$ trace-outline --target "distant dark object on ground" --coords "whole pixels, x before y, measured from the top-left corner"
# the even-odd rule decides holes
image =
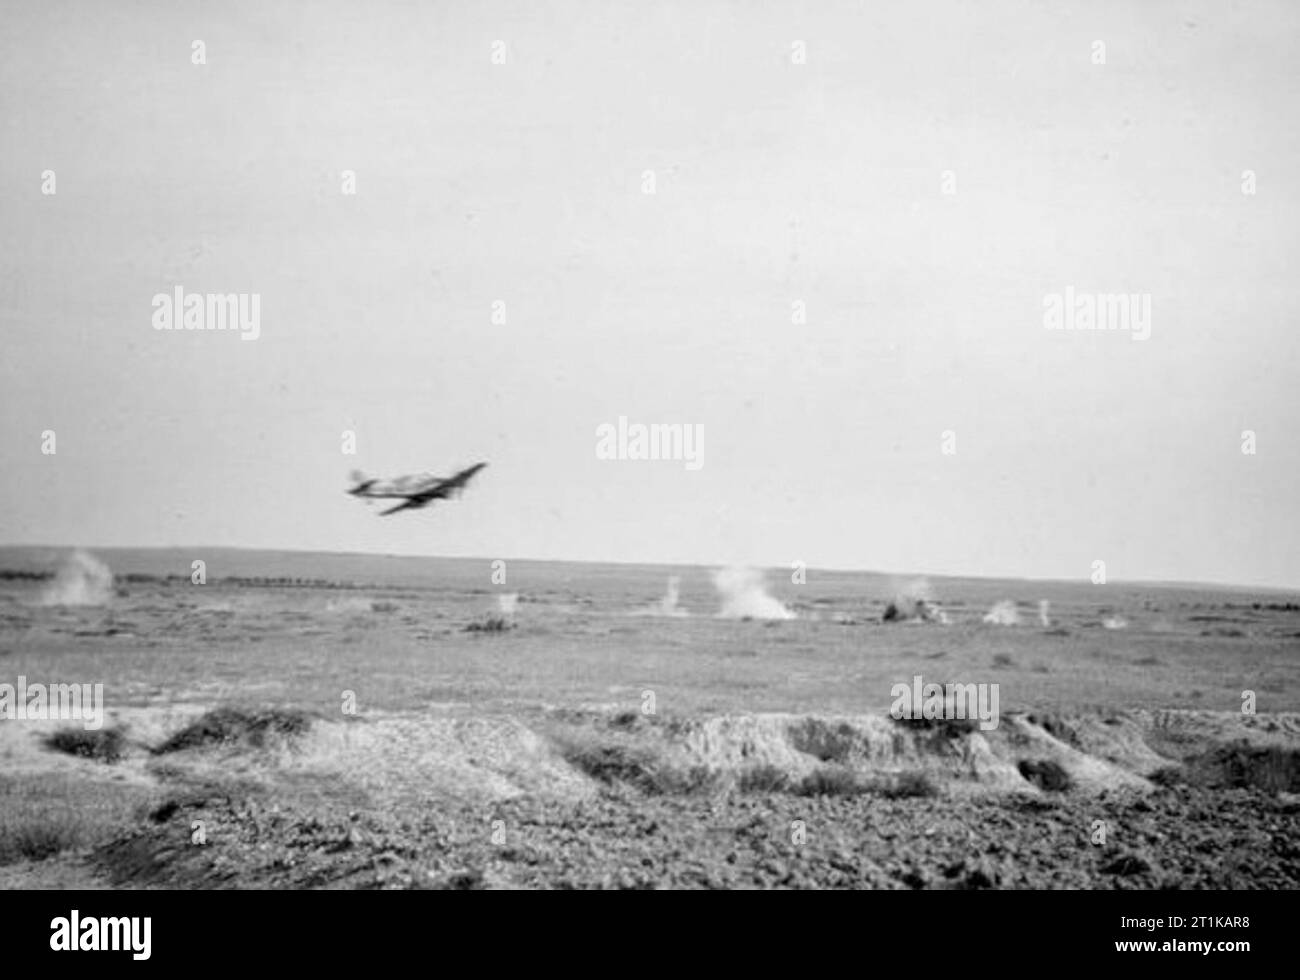
[[[882,617],[883,622],[893,622],[915,620],[927,622],[947,623],[947,617],[938,605],[923,598],[916,599],[899,599],[891,601],[887,604]]]
[[[46,747],[68,754],[110,763],[116,762],[123,756],[126,742],[124,735],[119,729],[86,730],[79,728],[65,728],[54,733],[45,740]]]
[[[516,624],[502,616],[490,616],[483,620],[472,622],[464,627],[464,632],[504,632],[515,628]]]
[[[238,742],[245,742],[254,747],[263,747],[268,735],[292,736],[302,734],[310,727],[311,718],[303,712],[286,709],[268,709],[252,712],[234,708],[220,708],[209,712],[173,735],[152,752],[159,755],[205,745]]]

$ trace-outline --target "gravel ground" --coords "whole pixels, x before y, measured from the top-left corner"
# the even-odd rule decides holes
[[[156,825],[97,850],[89,860],[116,885],[141,887],[546,888],[1127,888],[1141,889],[1290,888],[1300,887],[1300,807],[1292,796],[1253,789],[1212,790],[1175,785],[1144,796],[1122,793],[1087,799],[1028,797],[960,801],[930,798],[886,799],[873,795],[802,797],[783,793],[650,796],[619,787],[579,803],[520,799],[482,806],[453,806],[413,819],[333,812],[302,813],[264,804],[220,799],[193,801],[154,814]],[[202,821],[208,843],[191,844],[193,821]],[[1102,824],[1106,843],[1090,843]]]

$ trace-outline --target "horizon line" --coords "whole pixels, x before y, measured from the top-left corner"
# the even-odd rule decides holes
[[[305,548],[232,545],[203,546],[199,545],[68,545],[0,542],[0,549],[27,548],[52,550],[199,551],[275,552],[303,555],[409,559],[432,559],[490,562],[496,560],[521,562],[654,567],[670,568],[683,567],[706,569],[737,567],[737,563],[687,561],[639,561],[608,559],[511,557],[472,555],[406,554],[389,552],[339,551]],[[805,569],[838,574],[861,574],[895,577],[916,577],[938,579],[973,579],[989,581],[1009,581],[1061,585],[1080,585],[1091,584],[1087,577],[1071,578],[924,572],[818,566],[805,563]],[[1104,584],[1114,586],[1261,591],[1281,593],[1300,593],[1300,586],[1265,585],[1169,579],[1110,579]],[[755,567],[763,571],[787,568],[782,565],[753,565],[738,563],[745,567]]]

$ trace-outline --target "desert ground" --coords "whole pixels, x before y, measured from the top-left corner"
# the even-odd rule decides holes
[[[1244,589],[915,577],[811,570],[796,584],[789,568],[717,579],[707,568],[533,562],[483,559],[431,559],[221,550],[95,550],[88,571],[64,549],[0,548],[0,683],[103,683],[106,722],[95,732],[72,720],[0,719],[0,888],[1264,888],[1300,888],[1300,601],[1292,594]],[[999,724],[891,717],[892,687],[920,675],[927,682],[999,685]],[[882,621],[889,603],[924,594],[948,620]],[[206,562],[204,584],[191,580],[194,560]],[[1004,622],[984,621],[999,602]]]

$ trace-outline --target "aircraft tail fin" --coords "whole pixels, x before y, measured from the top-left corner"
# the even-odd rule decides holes
[[[352,470],[350,477],[356,485],[347,492],[353,495],[359,494],[370,488],[378,480],[367,477],[365,473],[359,470]]]

